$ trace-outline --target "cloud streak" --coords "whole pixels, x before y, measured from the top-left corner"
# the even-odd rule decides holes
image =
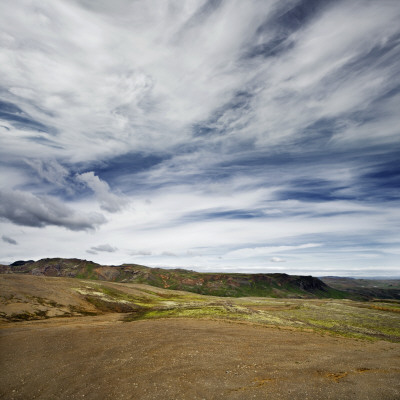
[[[272,257],[270,260],[270,262],[278,263],[283,262],[287,261],[286,260],[282,258],[278,257]]]

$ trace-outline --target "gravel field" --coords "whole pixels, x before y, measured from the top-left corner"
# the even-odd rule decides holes
[[[0,324],[0,352],[1,358],[0,399],[164,399],[329,399],[400,400],[400,344],[380,341],[372,342],[291,330],[265,327],[250,324],[198,319],[167,319],[121,322],[121,314],[107,314],[102,316],[54,319]]]

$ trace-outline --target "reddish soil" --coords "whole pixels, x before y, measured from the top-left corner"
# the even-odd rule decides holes
[[[174,399],[329,399],[400,400],[400,345],[386,342],[367,342],[303,332],[275,329],[252,325],[206,320],[173,319],[120,322],[121,314],[110,314],[96,317],[69,318],[2,324],[0,331],[0,352],[1,358],[0,399],[161,399],[165,400]]]

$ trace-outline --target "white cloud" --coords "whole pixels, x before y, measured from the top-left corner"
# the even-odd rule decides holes
[[[76,176],[76,179],[86,185],[95,193],[96,197],[100,203],[101,208],[106,211],[113,213],[120,211],[128,204],[128,199],[122,196],[118,196],[112,193],[111,193],[109,185],[104,181],[102,180],[92,172],[85,172],[87,173],[80,174]]]
[[[278,263],[282,262],[286,262],[286,260],[282,258],[278,257],[272,257],[270,260],[270,262]]]

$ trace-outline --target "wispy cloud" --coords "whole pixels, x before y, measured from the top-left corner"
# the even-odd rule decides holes
[[[299,245],[291,246],[269,246],[250,248],[244,248],[233,251],[227,254],[227,257],[234,258],[243,258],[255,256],[262,256],[271,254],[279,252],[280,253],[296,250],[308,249],[318,247],[322,244],[314,243],[307,243]]]

